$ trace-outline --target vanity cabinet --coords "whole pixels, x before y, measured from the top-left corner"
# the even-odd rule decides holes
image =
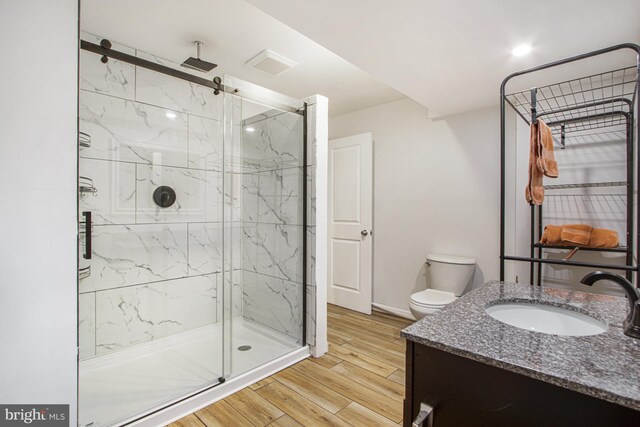
[[[640,412],[552,384],[408,340],[406,354],[406,390],[404,406],[404,427],[410,427],[419,412],[421,402],[433,407],[433,427],[448,426],[597,426],[640,426]]]

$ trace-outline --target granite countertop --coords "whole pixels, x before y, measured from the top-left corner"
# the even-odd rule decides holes
[[[408,340],[501,368],[640,411],[640,340],[624,336],[622,329],[622,323],[628,310],[627,300],[620,297],[494,281],[491,281],[459,298],[439,312],[429,315],[403,330],[401,335]],[[608,324],[608,330],[601,334],[589,336],[560,336],[528,331],[508,325],[494,319],[485,313],[485,308],[497,302],[517,302],[536,301],[558,306],[570,306],[577,311],[590,315]]]

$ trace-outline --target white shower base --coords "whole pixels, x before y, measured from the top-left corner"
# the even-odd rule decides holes
[[[82,361],[79,370],[79,425],[93,427],[110,425],[131,420],[135,415],[194,392],[216,383],[222,372],[222,325],[218,323],[138,345],[106,355]],[[278,358],[301,347],[293,339],[239,318],[233,318],[231,344],[232,354],[230,364],[232,378]],[[250,345],[252,350],[240,352],[237,348],[242,345]]]

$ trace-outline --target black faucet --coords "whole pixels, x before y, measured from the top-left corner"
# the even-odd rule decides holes
[[[640,294],[633,284],[623,277],[617,274],[599,271],[595,271],[586,275],[581,279],[581,283],[591,286],[596,282],[602,280],[608,280],[618,284],[623,288],[629,301],[630,311],[623,323],[623,330],[625,335],[635,338],[640,339]]]

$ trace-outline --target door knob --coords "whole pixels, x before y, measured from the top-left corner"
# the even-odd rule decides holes
[[[361,233],[362,236],[366,236],[370,233],[366,230],[362,230]]]

